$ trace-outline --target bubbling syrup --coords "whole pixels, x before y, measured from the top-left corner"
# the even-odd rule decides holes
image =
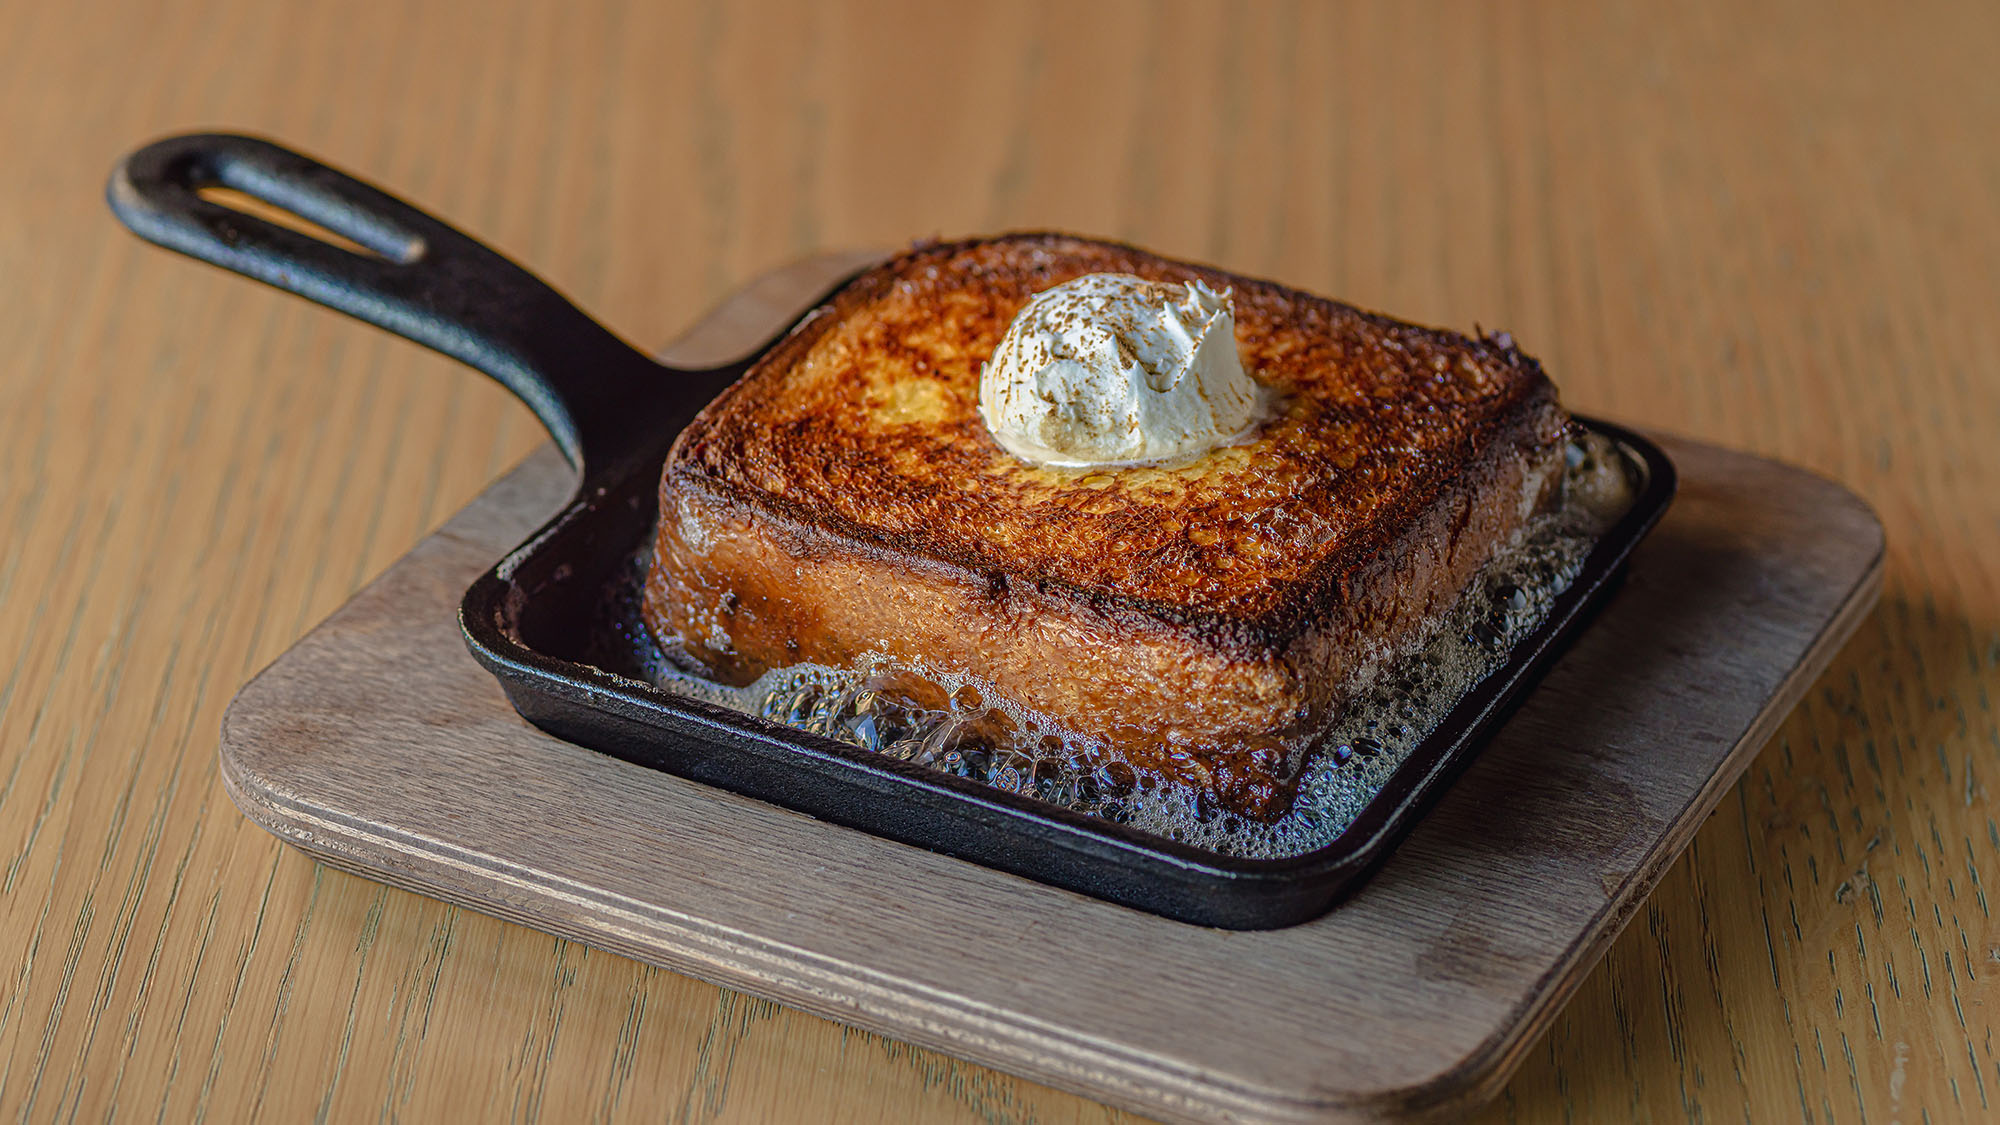
[[[728,687],[691,673],[686,658],[656,643],[639,617],[639,594],[649,559],[643,553],[604,609],[595,650],[618,657],[656,687],[812,732],[864,749],[1229,856],[1282,859],[1332,844],[1471,689],[1506,663],[1515,644],[1542,623],[1557,597],[1573,583],[1593,545],[1633,503],[1636,481],[1630,460],[1610,438],[1587,432],[1566,449],[1561,503],[1533,519],[1483,569],[1414,653],[1360,670],[1351,701],[1320,728],[1295,735],[1285,749],[1302,765],[1296,798],[1286,813],[1270,823],[1223,815],[1196,791],[1106,761],[1093,742],[1002,698],[971,676],[890,667],[834,668],[807,664],[772,670],[745,687]]]

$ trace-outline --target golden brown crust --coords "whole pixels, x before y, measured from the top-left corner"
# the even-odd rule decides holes
[[[916,248],[853,281],[706,409],[675,443],[662,477],[660,535],[646,597],[647,620],[721,675],[741,683],[770,667],[803,661],[843,665],[873,654],[979,676],[1009,696],[1107,744],[1137,767],[1191,783],[1240,811],[1265,815],[1286,801],[1291,765],[1270,741],[1337,704],[1339,684],[1361,664],[1406,648],[1528,514],[1521,497],[1556,464],[1565,421],[1539,365],[1510,346],[1404,324],[1275,285],[1159,258],[1134,248],[1055,235],[1017,236]],[[1281,411],[1253,440],[1182,465],[1098,471],[1032,468],[999,449],[976,412],[979,369],[1032,294],[1089,272],[1122,272],[1164,280],[1202,279],[1233,292],[1244,368],[1284,396]]]

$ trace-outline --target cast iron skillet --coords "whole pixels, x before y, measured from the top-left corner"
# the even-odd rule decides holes
[[[203,133],[163,139],[132,154],[114,172],[107,191],[113,212],[140,237],[329,306],[458,359],[500,381],[534,411],[578,473],[577,491],[561,512],[469,587],[459,613],[468,646],[528,722],[575,743],[849,826],[1179,920],[1227,928],[1264,929],[1299,923],[1325,911],[1378,865],[1611,587],[1632,548],[1662,515],[1674,491],[1675,473],[1658,446],[1616,426],[1585,422],[1618,441],[1643,479],[1637,504],[1597,546],[1545,622],[1516,645],[1506,665],[1473,689],[1337,840],[1316,852],[1277,861],[1226,857],[666,691],[584,659],[608,591],[627,581],[654,528],[658,474],[674,435],[757,357],[702,371],[666,368],[619,340],[521,267],[427,214],[336,170],[262,139]],[[366,249],[361,254],[204,198],[204,188],[230,188],[308,220]]]

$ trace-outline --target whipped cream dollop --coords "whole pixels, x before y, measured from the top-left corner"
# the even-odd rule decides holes
[[[980,415],[999,444],[1021,460],[1038,465],[1077,467],[1152,462],[1194,457],[1240,438],[1263,419],[1267,397],[1242,366],[1235,341],[1233,307],[1228,291],[1218,294],[1202,282],[1164,283],[1124,274],[1099,273],[1082,276],[1036,295],[1017,315],[981,374]]]

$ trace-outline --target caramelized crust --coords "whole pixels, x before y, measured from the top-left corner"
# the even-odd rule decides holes
[[[662,475],[659,537],[644,600],[648,624],[727,681],[743,684],[769,668],[803,662],[843,666],[871,659],[971,675],[1103,746],[1134,769],[1193,786],[1233,812],[1268,818],[1288,804],[1299,762],[1279,741],[1320,721],[1359,669],[1414,648],[1485,563],[1553,491],[1567,422],[1539,365],[1507,344],[1408,325],[1294,290],[1101,242],[1040,233],[916,248],[852,281],[710,405],[675,442]],[[1095,271],[1231,289],[1243,367],[1283,396],[1279,413],[1250,440],[1182,464],[1101,470],[1041,469],[1016,460],[992,440],[977,412],[979,370],[1032,294]]]

